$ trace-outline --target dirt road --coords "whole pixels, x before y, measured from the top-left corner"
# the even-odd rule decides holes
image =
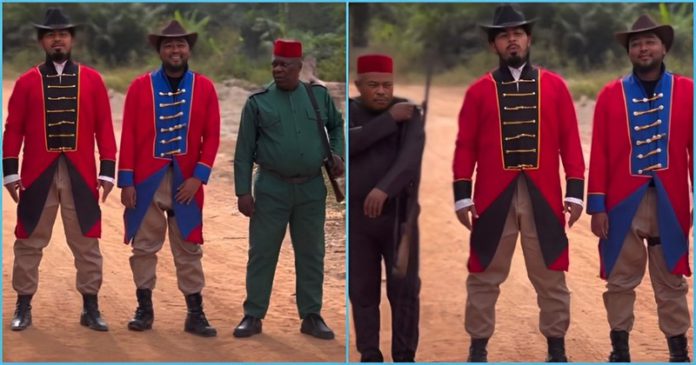
[[[158,281],[153,294],[156,318],[153,330],[142,333],[128,332],[126,325],[136,307],[135,290],[128,261],[130,250],[123,242],[122,206],[116,188],[102,207],[103,237],[100,248],[104,257],[104,278],[100,296],[100,310],[110,326],[110,332],[97,333],[79,325],[82,300],[75,288],[75,272],[72,255],[66,243],[60,218],[55,222],[52,243],[45,249],[40,271],[40,285],[32,304],[33,326],[22,332],[9,331],[16,297],[11,284],[15,215],[15,206],[7,192],[3,192],[3,337],[3,361],[78,361],[87,362],[110,361],[181,361],[256,362],[277,361],[342,362],[345,358],[345,257],[344,212],[335,208],[327,212],[327,249],[326,254],[323,316],[336,333],[336,339],[331,341],[315,339],[299,333],[300,322],[295,303],[294,260],[288,234],[284,243],[277,269],[270,309],[263,326],[264,334],[247,339],[235,339],[231,332],[243,315],[242,305],[245,295],[245,273],[248,244],[248,221],[236,208],[232,175],[232,163],[235,139],[244,93],[237,90],[226,90],[222,102],[223,138],[210,182],[206,189],[206,205],[204,211],[204,230],[205,240],[203,265],[206,276],[206,287],[203,292],[206,316],[218,330],[218,337],[205,339],[183,333],[186,308],[183,296],[177,288],[171,251],[165,246],[159,254]],[[120,135],[122,95],[112,97],[113,116],[118,142]],[[12,85],[9,81],[3,84],[3,107],[5,112]]]
[[[422,281],[421,302],[420,343],[416,361],[434,361],[457,362],[466,361],[469,338],[464,329],[464,306],[466,298],[466,261],[468,257],[468,232],[456,219],[453,209],[451,165],[457,129],[457,117],[466,88],[435,87],[431,90],[420,196],[421,258],[420,274]],[[610,349],[609,331],[602,299],[604,283],[599,277],[599,263],[597,251],[597,241],[590,231],[590,216],[584,215],[569,232],[570,248],[570,271],[567,276],[567,283],[571,291],[571,323],[566,339],[567,352],[572,362],[605,362]],[[538,309],[533,288],[527,277],[519,245],[514,256],[510,276],[503,285],[497,306],[497,322],[496,331],[489,344],[489,361],[544,361],[546,353],[546,341],[538,329]],[[637,291],[635,310],[636,322],[630,337],[632,361],[666,361],[668,357],[666,342],[657,325],[656,307],[647,275]],[[581,137],[586,161],[588,161],[591,136],[591,121],[594,105],[590,100],[576,103],[580,122]],[[381,346],[386,358],[390,359],[391,316],[386,295],[382,295]],[[423,95],[423,86],[397,86],[396,94],[421,102]],[[355,362],[359,359],[352,334],[350,356]],[[689,305],[693,308],[692,293],[689,293]],[[693,281],[689,278],[689,285],[693,288]],[[693,334],[689,331],[689,344]]]

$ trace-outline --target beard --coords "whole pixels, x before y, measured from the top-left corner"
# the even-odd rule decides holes
[[[636,73],[642,74],[649,73],[656,70],[660,69],[662,64],[662,59],[656,59],[654,60],[648,64],[633,63],[633,66]]]
[[[173,65],[165,62],[163,64],[165,71],[167,71],[171,73],[176,73],[180,72],[188,68],[187,62],[182,62],[181,64],[177,65]]]
[[[52,61],[57,63],[61,63],[69,59],[71,55],[70,52],[65,53],[65,52],[60,51],[56,51],[51,53],[47,53],[47,57]]]
[[[501,55],[499,53],[499,58],[501,66],[508,66],[514,68],[520,68],[523,64],[528,63],[530,56],[530,52],[528,48],[527,53],[523,58],[519,53],[512,55],[506,59]]]
[[[508,58],[505,62],[508,66],[515,68],[519,68],[521,66],[525,63],[525,59],[524,59],[520,56],[517,54]]]

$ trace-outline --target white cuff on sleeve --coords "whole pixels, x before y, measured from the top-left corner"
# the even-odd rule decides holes
[[[468,198],[464,199],[458,200],[455,202],[455,211],[459,211],[460,210],[471,206],[475,204],[474,203],[472,199]]]
[[[10,174],[12,175],[5,176],[3,179],[3,185],[7,185],[15,182],[21,180],[21,179],[19,174]]]
[[[97,179],[101,180],[115,184],[115,178],[109,176],[101,175],[97,177],[99,178]]]
[[[574,203],[579,205],[584,208],[584,202],[580,199],[571,197],[567,197],[563,200],[566,202]]]

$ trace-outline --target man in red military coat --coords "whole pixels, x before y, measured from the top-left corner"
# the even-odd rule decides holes
[[[532,21],[526,20],[521,12],[510,4],[496,7],[493,24],[481,26],[487,31],[490,48],[499,55],[500,67],[479,79],[469,87],[459,117],[459,128],[454,159],[454,179],[455,207],[459,221],[471,230],[465,326],[472,339],[468,361],[487,361],[486,345],[495,327],[495,305],[499,292],[499,286],[507,277],[518,234],[522,237],[522,247],[529,278],[535,288],[540,311],[540,329],[548,343],[548,361],[567,361],[563,340],[569,324],[569,292],[566,286],[564,272],[568,267],[568,241],[565,231],[565,212],[570,212],[569,227],[579,218],[582,210],[584,164],[573,102],[565,83],[558,75],[532,65],[529,60]],[[559,172],[560,159],[566,171],[566,195],[564,208]],[[476,167],[476,188],[472,199],[472,176]]]
[[[23,74],[16,82],[8,106],[8,114],[3,139],[3,183],[18,206],[14,248],[13,287],[18,294],[16,311],[11,322],[11,330],[20,331],[32,324],[31,300],[38,287],[38,271],[43,249],[48,245],[59,206],[68,245],[73,253],[77,272],[77,289],[83,295],[84,307],[80,321],[82,325],[98,331],[107,331],[108,327],[99,314],[97,297],[102,281],[102,259],[98,242],[101,232],[101,225],[98,188],[104,188],[102,199],[104,201],[113,187],[115,164],[116,146],[107,91],[101,76],[95,70],[72,61],[71,54],[75,26],[60,9],[51,8],[47,10],[43,24],[36,24],[39,42],[46,54],[46,61]],[[100,152],[100,172],[97,178],[95,156],[95,138]],[[19,175],[19,153],[24,143],[21,171]]]
[[[134,317],[128,324],[129,330],[141,331],[152,328],[154,316],[151,297],[156,279],[157,252],[162,248],[167,230],[176,266],[178,285],[185,297],[188,310],[184,331],[206,337],[216,336],[216,329],[210,326],[203,312],[201,292],[204,286],[204,275],[201,262],[203,237],[202,232],[203,185],[208,181],[219,145],[220,129],[220,114],[217,95],[213,83],[203,75],[189,71],[187,62],[197,37],[197,33],[188,33],[177,21],[172,21],[158,34],[150,34],[149,41],[159,53],[162,63],[161,69],[137,77],[129,87],[125,103],[117,185],[122,188],[121,200],[125,207],[125,241],[132,244],[131,267],[136,287],[138,305]]]
[[[656,301],[660,328],[667,338],[671,362],[689,362],[686,333],[690,326],[690,311],[687,304],[688,285],[684,277],[691,274],[688,259],[689,247],[688,236],[691,223],[690,212],[689,179],[693,180],[693,80],[667,71],[662,61],[673,43],[673,28],[668,25],[659,25],[644,14],[633,25],[630,31],[616,33],[616,39],[626,48],[634,72],[606,85],[597,98],[594,120],[588,191],[588,213],[592,215],[592,232],[600,238],[601,277],[607,280],[604,298],[613,350],[608,360],[612,362],[629,362],[630,358],[628,342],[634,319],[633,310],[636,288],[643,278],[647,261]]]

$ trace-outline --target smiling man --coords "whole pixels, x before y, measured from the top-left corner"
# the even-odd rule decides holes
[[[581,215],[584,190],[584,163],[575,112],[571,96],[562,78],[550,71],[531,65],[530,58],[533,20],[527,20],[518,8],[511,5],[503,5],[496,8],[492,24],[481,26],[487,32],[490,49],[499,56],[500,66],[473,83],[467,91],[459,116],[459,127],[454,158],[454,180],[455,209],[459,221],[471,231],[465,326],[472,339],[468,361],[487,361],[486,345],[495,328],[495,306],[502,284],[508,276],[517,239],[519,233],[528,276],[536,291],[539,308],[539,329],[548,341],[548,362],[566,362],[564,337],[569,325],[570,294],[566,285],[564,271],[568,270],[568,239],[565,232],[565,213],[570,213],[568,224],[571,228]],[[561,160],[566,173],[566,197],[563,203],[559,169]],[[476,167],[476,186],[472,200],[472,176]]]
[[[201,262],[203,237],[202,230],[203,185],[208,182],[219,145],[220,131],[220,114],[217,95],[213,83],[203,75],[190,71],[187,63],[197,38],[197,33],[189,33],[176,21],[171,21],[159,34],[149,34],[149,42],[158,52],[163,66],[159,69],[136,78],[129,87],[125,101],[118,176],[118,186],[122,189],[121,200],[125,208],[125,243],[132,243],[131,267],[136,287],[138,305],[134,317],[128,324],[129,330],[142,331],[152,328],[154,317],[152,294],[156,279],[157,252],[162,248],[167,230],[176,268],[178,287],[185,297],[188,310],[184,331],[205,337],[217,336],[216,329],[210,326],[203,311],[201,292],[204,286],[204,275]]]
[[[300,332],[322,339],[334,339],[334,334],[321,317],[323,293],[325,241],[324,230],[327,191],[321,169],[325,157],[334,159],[334,176],[343,175],[343,120],[326,88],[320,85],[303,84],[299,78],[302,67],[302,44],[296,40],[275,40],[271,66],[274,80],[263,90],[249,96],[242,113],[234,158],[235,187],[239,212],[250,218],[249,246],[243,319],[234,330],[235,337],[247,337],[261,333],[263,319],[268,309],[274,276],[282,241],[289,225],[295,259],[296,277],[296,302],[301,320]],[[323,140],[329,136],[331,157],[327,155]],[[252,175],[254,162],[260,167],[255,177],[252,191]]]
[[[690,326],[690,311],[687,303],[688,285],[684,277],[690,275],[688,234],[691,227],[689,181],[693,182],[693,80],[667,71],[663,61],[673,42],[674,32],[671,26],[657,24],[648,15],[641,15],[629,31],[616,33],[617,40],[626,50],[633,67],[632,73],[606,85],[598,96],[595,109],[588,189],[588,213],[592,215],[592,232],[600,238],[601,276],[607,281],[604,301],[611,332],[612,351],[609,357],[610,362],[630,362],[629,336],[634,320],[633,307],[636,297],[635,289],[642,281],[647,263],[656,302],[660,329],[667,339],[671,362],[689,362],[686,333]]]
[[[39,43],[45,52],[46,61],[24,73],[16,82],[8,106],[8,113],[3,139],[3,164],[4,184],[13,200],[18,204],[12,285],[18,296],[16,311],[11,322],[11,329],[17,331],[25,329],[32,324],[31,300],[38,287],[39,267],[43,250],[49,243],[59,206],[68,245],[75,258],[74,264],[77,270],[77,290],[83,295],[84,307],[80,321],[82,325],[98,331],[107,331],[108,327],[98,311],[97,295],[102,283],[102,260],[98,239],[101,234],[101,217],[98,188],[103,188],[102,203],[113,189],[116,146],[107,91],[100,74],[90,68],[72,61],[71,53],[76,27],[60,9],[52,8],[47,10],[43,24],[34,24],[37,30]],[[97,176],[95,157],[95,139],[99,149],[101,170]],[[21,175],[19,171],[19,154],[24,144]]]

